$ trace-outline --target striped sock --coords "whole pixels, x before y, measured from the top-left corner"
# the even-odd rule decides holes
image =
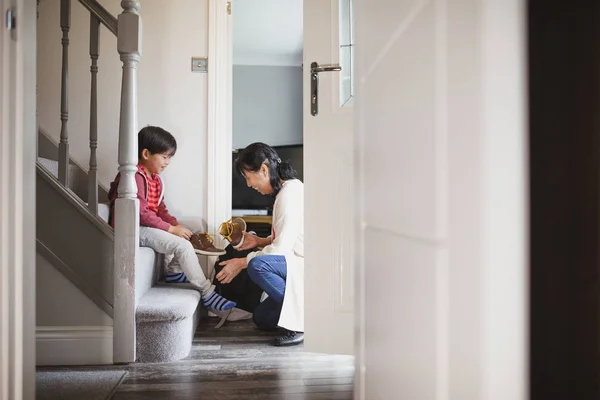
[[[214,309],[220,311],[228,310],[236,306],[237,303],[228,300],[216,293],[214,290],[212,293],[202,299],[203,304],[206,308],[210,309]]]
[[[165,276],[165,281],[168,283],[189,283],[189,281],[183,272],[168,272],[166,278]]]

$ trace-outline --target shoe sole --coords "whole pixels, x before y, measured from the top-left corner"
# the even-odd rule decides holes
[[[195,253],[197,254],[211,256],[216,256],[225,255],[226,253],[226,251],[216,252],[211,252],[195,249]]]
[[[294,346],[298,345],[303,344],[304,340],[303,338],[302,340],[301,340],[297,342],[293,342],[281,344],[277,342],[275,342],[274,341],[273,346],[280,347],[285,347]]]
[[[220,311],[213,309],[207,309],[210,311],[214,314],[221,318],[219,322],[215,327],[217,329],[222,327],[233,310],[233,308],[230,308],[232,309],[221,311]]]
[[[231,240],[226,236],[221,233],[220,234],[228,241],[229,241],[233,248],[233,249],[237,250],[243,245],[244,241],[244,232],[246,232],[247,226],[245,221],[241,218],[237,218],[232,221],[233,222],[238,221],[238,223],[243,224],[241,240],[238,244],[234,245],[233,244]]]
[[[241,240],[237,245],[233,245],[232,243],[232,247],[236,250],[238,250],[241,246],[242,248],[242,246],[244,242],[244,236],[242,236]]]

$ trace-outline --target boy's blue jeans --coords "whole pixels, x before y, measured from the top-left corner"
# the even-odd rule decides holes
[[[270,296],[255,308],[253,318],[255,323],[259,328],[266,329],[273,329],[277,328],[283,302],[285,291],[287,272],[287,264],[284,256],[276,255],[262,255],[253,258],[247,266],[248,273],[251,279]]]

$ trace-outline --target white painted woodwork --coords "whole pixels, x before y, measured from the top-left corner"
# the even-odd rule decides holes
[[[88,176],[88,207],[93,215],[98,215],[98,184],[97,171],[98,167],[97,158],[98,134],[98,124],[97,120],[98,106],[97,78],[98,70],[99,47],[100,25],[100,20],[94,14],[90,14],[90,48],[91,68],[90,66],[91,78],[90,107],[90,154]]]
[[[78,0],[80,4],[84,6],[93,15],[111,32],[117,37],[118,31],[117,22],[117,18],[115,17],[101,5],[98,1],[94,0]]]
[[[139,205],[135,175],[137,168],[138,100],[137,77],[137,68],[141,55],[141,18],[139,14],[140,1],[124,1],[120,2],[124,11],[118,17],[118,36],[117,45],[123,66],[123,71],[119,133],[119,170],[121,177],[118,189],[118,198],[115,203],[114,304],[113,359],[115,363],[135,362],[136,351],[135,305],[135,270],[138,259],[139,245]]]
[[[0,31],[0,400],[11,400],[16,399],[31,400],[35,399],[35,284],[31,281],[35,274],[35,243],[36,215],[35,211],[36,105],[36,2],[21,0],[0,0],[3,22]],[[7,9],[13,9],[17,18],[14,30],[8,31],[4,22]]]
[[[355,0],[356,66],[356,129],[359,232],[357,236],[357,369],[355,399],[520,400],[527,399],[527,296],[526,157],[527,152],[524,0],[443,0],[402,2]],[[340,233],[329,232],[328,239]]]
[[[113,326],[36,326],[36,343],[37,351],[36,366],[44,366],[108,365],[113,363]]]
[[[305,223],[305,347],[307,351],[347,354],[354,354],[354,285],[353,281],[355,216],[354,211],[354,184],[353,107],[340,107],[339,82],[339,72],[319,73],[319,115],[312,117],[310,107],[310,64],[315,61],[321,64],[339,63],[339,16],[337,0],[304,0],[304,105],[303,109],[304,133]]]
[[[68,85],[69,35],[71,20],[71,0],[61,0],[60,7],[60,24],[62,32],[62,63],[61,86],[61,127],[59,147],[59,169],[58,178],[60,183],[67,187],[69,168],[68,170],[69,159],[68,124],[69,115],[68,100]]]
[[[219,225],[231,217],[231,185],[232,167],[231,162],[232,140],[232,29],[231,15],[227,15],[227,0],[209,0],[208,79],[208,117],[207,156],[208,175],[207,218],[208,232],[215,234],[214,238],[218,247],[227,245],[221,236],[217,234]]]

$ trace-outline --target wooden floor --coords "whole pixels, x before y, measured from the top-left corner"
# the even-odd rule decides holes
[[[354,358],[349,356],[334,356],[304,352],[303,346],[283,348],[272,347],[268,344],[276,334],[257,330],[251,321],[227,322],[221,329],[214,329],[215,320],[208,320],[201,323],[196,334],[190,356],[182,361],[165,364],[137,364],[125,366],[129,373],[113,398],[115,400],[170,399],[233,400],[268,400],[272,399],[293,400],[352,400],[353,394]]]

